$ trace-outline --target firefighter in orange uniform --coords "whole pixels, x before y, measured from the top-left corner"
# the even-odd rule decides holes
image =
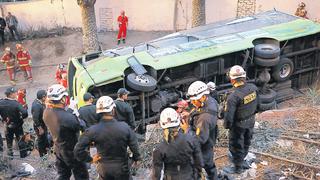
[[[20,67],[21,71],[23,71],[27,80],[32,80],[31,63],[31,57],[28,51],[24,49],[22,45],[20,44],[16,44],[16,47],[18,51],[16,57],[17,55],[17,60]]]
[[[57,67],[55,78],[58,84],[60,84],[60,82],[62,79],[62,74],[67,73],[67,72],[68,71],[64,70],[65,66],[64,64],[59,64]]]
[[[120,17],[119,15],[117,21],[118,21],[119,27],[118,38],[117,36],[118,42],[118,46],[120,43],[122,38],[123,43],[125,43],[126,36],[128,23],[128,18],[129,17],[125,16],[125,11],[122,10],[121,13]]]
[[[15,56],[11,51],[10,47],[6,47],[5,50],[5,52],[3,56],[2,56],[0,61],[5,65],[6,69],[10,79],[10,81],[14,86],[15,84]]]
[[[18,90],[18,96],[17,101],[24,107],[22,108],[28,109],[28,107],[26,101],[26,89],[22,88]]]

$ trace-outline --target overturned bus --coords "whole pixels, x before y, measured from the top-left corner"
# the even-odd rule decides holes
[[[186,98],[187,87],[196,80],[216,82],[218,94],[223,94],[232,87],[226,75],[230,67],[234,65],[241,65],[247,72],[247,80],[256,84],[259,88],[259,103],[262,110],[267,110],[275,107],[276,103],[293,97],[296,91],[302,88],[310,86],[316,82],[318,76],[320,64],[320,25],[312,21],[276,11],[269,11],[253,16],[219,22],[171,34],[164,37],[131,47],[118,48],[71,58],[68,65],[68,79],[70,95],[79,101],[80,106],[83,105],[83,94],[90,91],[96,98],[106,95],[116,98],[116,93],[119,88],[125,87],[130,91],[129,102],[134,110],[137,122],[142,130],[146,124],[157,120],[162,109],[175,103],[181,98]]]

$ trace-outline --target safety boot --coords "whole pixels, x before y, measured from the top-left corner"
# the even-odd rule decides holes
[[[228,166],[224,168],[223,167],[223,171],[230,174],[240,174],[244,172],[244,170],[242,166]]]
[[[121,41],[122,40],[118,40],[117,46],[118,45],[120,45]]]
[[[12,80],[10,81],[11,85],[15,86],[16,85],[16,81],[14,80]]]
[[[126,42],[126,40],[125,39],[122,40],[123,42],[124,45]]]

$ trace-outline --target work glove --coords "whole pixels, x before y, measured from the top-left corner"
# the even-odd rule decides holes
[[[73,112],[77,111],[77,103],[79,102],[72,97],[70,100],[69,108],[72,110],[73,110]]]
[[[29,66],[32,66],[32,61],[30,60],[29,62]]]
[[[98,162],[101,158],[101,156],[100,156],[97,154],[93,156],[92,159],[91,163],[93,164],[94,163],[98,163]]]
[[[189,128],[189,126],[188,122],[182,119],[180,124],[180,128],[182,129],[184,133],[187,133]]]

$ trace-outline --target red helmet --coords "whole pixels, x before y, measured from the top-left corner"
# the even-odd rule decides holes
[[[184,100],[180,100],[177,104],[177,107],[183,108],[187,108],[189,106],[188,102]]]
[[[26,89],[22,88],[18,90],[18,94],[23,95],[27,94],[26,93]]]
[[[22,50],[23,48],[22,44],[18,44],[20,43],[16,44],[16,49],[18,50]]]

